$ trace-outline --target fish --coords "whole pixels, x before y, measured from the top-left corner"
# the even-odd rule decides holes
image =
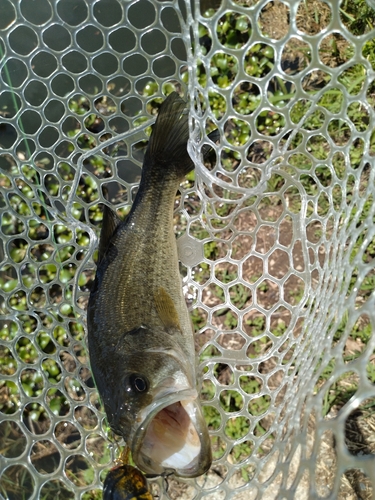
[[[103,500],[154,500],[148,486],[146,477],[136,468],[128,464],[122,464],[111,469],[106,476],[103,487]]]
[[[199,399],[199,382],[197,378],[193,328],[183,293],[178,261],[176,240],[173,228],[173,215],[176,193],[184,176],[195,167],[187,151],[189,131],[185,101],[174,91],[162,103],[146,149],[139,187],[131,209],[126,219],[122,220],[105,204],[99,244],[96,275],[89,299],[87,313],[88,345],[91,368],[110,426],[115,433],[123,437],[132,454],[133,460],[139,469],[150,475],[174,475],[188,478],[203,475],[209,468],[212,461],[210,438]]]

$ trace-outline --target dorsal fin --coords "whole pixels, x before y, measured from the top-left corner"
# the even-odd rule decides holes
[[[107,250],[109,244],[112,237],[119,225],[122,221],[115,212],[106,205],[104,205],[103,214],[103,220],[99,243],[98,252],[98,264],[100,263],[104,256]]]

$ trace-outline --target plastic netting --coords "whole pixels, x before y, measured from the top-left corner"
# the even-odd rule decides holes
[[[205,414],[210,429],[214,459],[212,468],[205,476],[192,480],[153,480],[153,492],[161,498],[263,499],[278,498],[350,498],[351,493],[370,499],[375,477],[373,438],[375,393],[374,344],[375,303],[374,286],[375,225],[374,220],[374,58],[368,46],[375,37],[372,9],[366,3],[367,22],[355,32],[355,13],[347,11],[347,2],[310,0],[290,2],[243,0],[205,2],[89,0],[0,0],[0,204],[1,208],[0,283],[0,496],[7,499],[100,498],[103,479],[118,451],[116,439],[109,433],[90,372],[85,341],[85,307],[95,270],[94,257],[105,194],[120,213],[127,213],[137,187],[149,127],[165,94],[175,89],[190,97],[192,139],[189,147],[197,162],[196,175],[188,177],[176,199],[176,223],[184,288],[196,330]],[[218,127],[222,138],[212,158],[203,164],[199,153],[208,132]]]

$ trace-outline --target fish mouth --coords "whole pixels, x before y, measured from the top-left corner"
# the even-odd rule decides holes
[[[156,475],[163,475],[171,473],[181,477],[196,477],[205,473],[209,468],[212,461],[210,441],[206,424],[199,403],[197,391],[190,389],[167,394],[155,399],[153,403],[142,411],[140,418],[142,422],[136,431],[133,441],[132,454],[136,465],[146,473]]]

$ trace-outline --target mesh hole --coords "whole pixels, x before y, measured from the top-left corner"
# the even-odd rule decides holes
[[[57,24],[54,24],[47,29],[43,33],[43,39],[46,45],[51,49],[57,51],[62,51],[70,46],[72,41],[71,36],[68,30],[62,26]]]
[[[36,35],[34,31],[30,28],[26,26],[19,26],[13,30],[10,34],[8,39],[11,47],[17,54],[24,56],[28,55],[36,48],[38,44],[38,40]]]
[[[104,37],[102,32],[97,26],[89,25],[90,26],[85,26],[82,30],[78,31],[76,37],[78,45],[86,52],[93,53],[97,51],[103,47],[104,41]]]

